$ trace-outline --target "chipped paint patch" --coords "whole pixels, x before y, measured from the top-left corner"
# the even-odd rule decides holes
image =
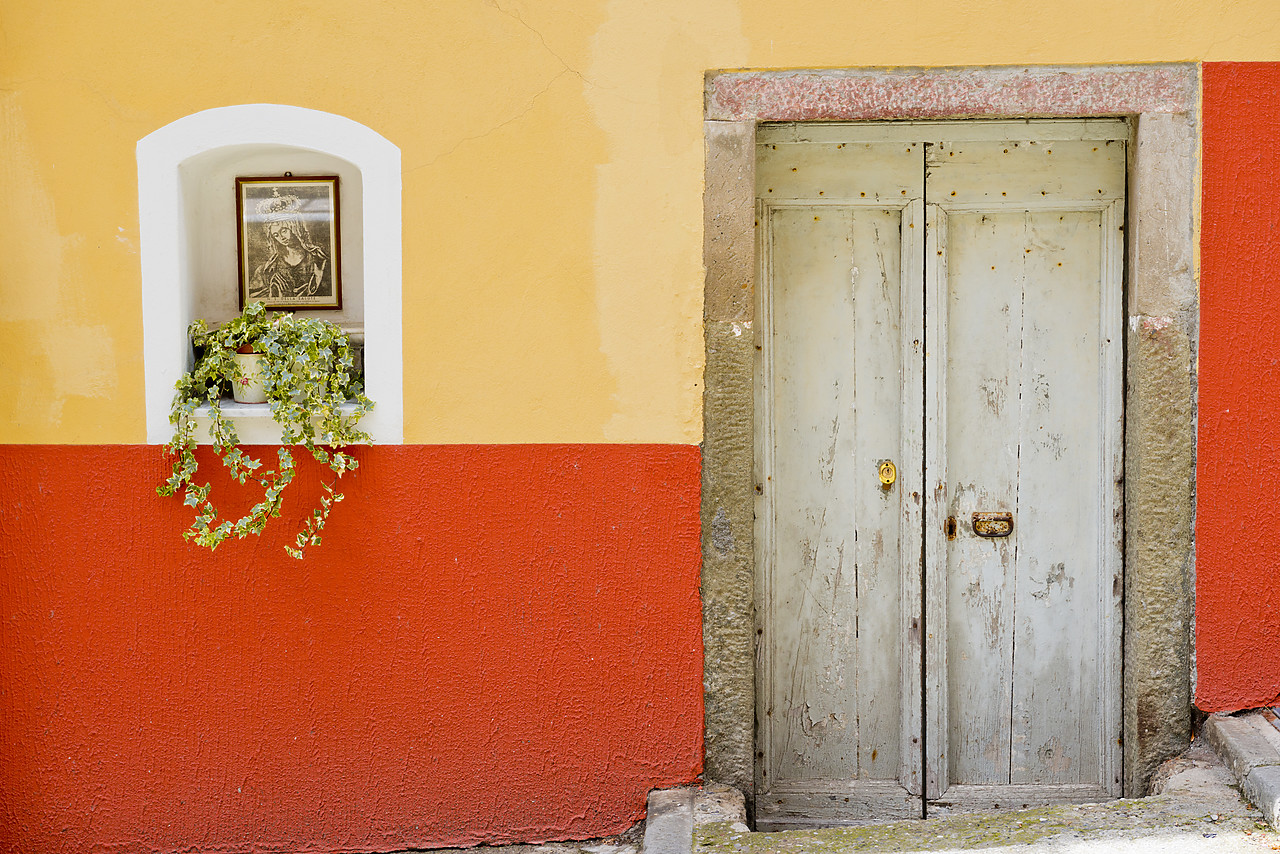
[[[1132,316],[1129,320],[1130,331],[1139,331],[1148,335],[1155,335],[1170,327],[1174,322],[1174,318],[1166,317]]]

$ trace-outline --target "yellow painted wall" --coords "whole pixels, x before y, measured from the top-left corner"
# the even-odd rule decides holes
[[[1280,15],[1273,0],[1140,0],[1046,3],[1023,0],[560,0],[465,0],[352,4],[343,0],[290,3],[253,0],[183,3],[3,0],[0,17],[0,442],[117,443],[145,441],[135,151],[138,138],[203,108],[270,101],[334,112],[368,125],[402,148],[404,174],[405,439],[409,442],[699,442],[701,435],[701,84],[705,69],[1280,59]]]

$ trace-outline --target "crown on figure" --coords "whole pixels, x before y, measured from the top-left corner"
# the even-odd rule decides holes
[[[298,217],[301,203],[298,197],[292,194],[281,196],[278,188],[274,188],[272,197],[263,199],[257,203],[257,211],[265,220],[274,222],[289,219],[294,219]]]

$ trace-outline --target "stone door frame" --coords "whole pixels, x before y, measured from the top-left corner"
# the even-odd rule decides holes
[[[1192,626],[1194,573],[1195,367],[1198,303],[1195,243],[1198,223],[1199,69],[1194,63],[1140,66],[1006,67],[930,69],[708,72],[705,91],[704,320],[706,350],[702,489],[706,776],[753,794],[755,657],[753,395],[755,279],[754,194],[755,133],[758,122],[891,120],[1127,117],[1131,124],[1126,225],[1125,561],[1123,715],[1123,794],[1141,796],[1159,763],[1188,746],[1192,720]]]

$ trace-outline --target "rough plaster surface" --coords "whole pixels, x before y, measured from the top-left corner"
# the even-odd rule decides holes
[[[1194,386],[1191,372],[1192,346],[1189,316],[1131,318],[1128,336],[1128,386],[1126,408],[1125,688],[1124,693],[1125,793],[1133,797],[1145,793],[1147,781],[1162,761],[1186,748],[1190,740],[1190,681],[1189,677],[1194,455]]]
[[[707,271],[703,318],[708,321],[734,320],[751,321],[754,312],[753,283],[755,266],[754,249],[754,122],[705,122],[707,152],[704,197],[704,261]]]
[[[642,816],[650,788],[690,782],[702,771],[698,449],[680,445],[377,446],[354,449],[361,467],[341,483],[346,499],[334,509],[323,540],[300,564],[281,550],[320,491],[318,465],[303,458],[283,511],[263,537],[225,543],[213,555],[182,541],[191,509],[155,494],[165,463],[155,446],[0,446],[0,597],[5,618],[0,623],[0,852],[368,852],[515,840],[583,838],[619,832]],[[203,449],[197,453],[216,493],[245,506],[252,500]]]
[[[710,321],[706,323],[707,381],[704,402],[704,423],[702,513],[704,521],[702,539],[703,566],[702,581],[705,663],[706,776],[750,792],[753,779],[754,711],[754,573],[753,452],[753,389],[754,335],[752,324],[735,321]]]
[[[750,173],[754,151],[738,142],[747,133],[739,126],[761,121],[1048,116],[1134,115],[1137,127],[1129,211],[1130,338],[1127,359],[1126,484],[1125,795],[1140,796],[1159,763],[1185,748],[1190,736],[1190,639],[1194,462],[1196,291],[1194,268],[1194,232],[1197,70],[1190,64],[1107,68],[1001,68],[712,73],[707,76],[707,214],[718,230],[706,240],[708,320],[745,308],[726,297],[743,273],[741,247],[753,247],[747,235],[724,234],[726,224],[754,221],[712,212],[741,209],[741,179]],[[707,323],[707,394],[704,418],[704,634],[707,639],[707,763],[714,776],[749,791],[754,714],[751,648],[733,648],[746,662],[721,657],[716,650],[748,639],[752,553],[736,551],[732,562],[713,550],[726,531],[752,530],[751,352],[722,348],[728,324]],[[716,389],[746,389],[742,398],[717,400]],[[736,458],[725,449],[743,443]]]
[[[714,73],[707,80],[707,119],[788,121],[1015,116],[1063,117],[1187,112],[1195,105],[1195,79],[1184,66],[1151,66],[1103,69],[1062,67],[1052,68],[982,68]]]
[[[1197,473],[1196,702],[1205,711],[1233,710],[1280,703],[1280,535],[1280,384],[1276,378],[1280,355],[1280,304],[1277,300],[1277,260],[1280,256],[1280,162],[1273,153],[1273,142],[1280,134],[1280,62],[1207,64],[1204,70],[1203,188],[1201,250],[1202,273],[1199,366],[1199,456]]]

